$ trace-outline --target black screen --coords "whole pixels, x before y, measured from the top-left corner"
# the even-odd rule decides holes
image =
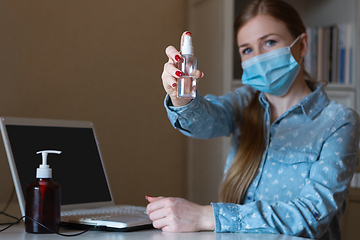
[[[26,185],[36,180],[36,170],[42,162],[42,155],[35,153],[42,150],[58,150],[63,152],[59,155],[55,154],[48,154],[47,162],[52,170],[52,177],[53,181],[61,185],[61,196],[62,205],[85,203],[90,203],[102,201],[111,201],[111,197],[97,144],[92,128],[55,127],[37,126],[6,125],[6,127],[13,155],[24,196],[25,196]]]

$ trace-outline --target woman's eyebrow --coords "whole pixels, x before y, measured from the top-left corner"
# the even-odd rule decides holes
[[[278,35],[274,33],[270,33],[268,34],[267,34],[259,38],[259,40],[261,40],[265,39],[270,36],[273,35]],[[249,43],[245,43],[241,45],[240,44],[239,48],[246,47],[248,44],[249,46]]]
[[[270,36],[273,35],[278,35],[274,33],[270,33],[270,34],[265,35],[262,37],[258,39],[261,40],[265,39]]]

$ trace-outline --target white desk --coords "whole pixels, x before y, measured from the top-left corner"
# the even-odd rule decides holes
[[[198,232],[196,233],[167,233],[160,230],[148,230],[129,232],[114,232],[92,231],[87,232],[79,236],[68,238],[53,234],[30,234],[25,232],[24,224],[22,223],[14,226],[5,231],[0,233],[0,240],[15,240],[19,239],[30,240],[44,240],[63,239],[86,240],[90,239],[107,240],[140,240],[144,239],[159,240],[298,240],[306,238],[301,238],[282,235],[274,234],[251,234],[229,233]],[[79,231],[60,231],[65,234],[75,233]]]

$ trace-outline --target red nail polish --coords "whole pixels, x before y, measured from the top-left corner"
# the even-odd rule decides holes
[[[146,194],[145,199],[152,198],[152,196],[147,195]]]
[[[175,88],[177,84],[175,82],[174,84],[173,82],[172,87]]]
[[[177,56],[176,54],[175,59],[178,63],[181,59],[182,58],[178,55]]]
[[[179,77],[183,76],[182,75],[182,72],[180,71],[176,71],[175,74]]]
[[[184,34],[191,36],[192,35],[191,32],[188,31]]]

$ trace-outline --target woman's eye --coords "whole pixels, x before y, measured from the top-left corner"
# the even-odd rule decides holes
[[[251,53],[252,51],[252,49],[251,48],[247,48],[243,50],[242,53],[242,54],[246,54],[244,55]]]
[[[272,46],[276,44],[276,41],[274,40],[268,40],[265,42],[266,46]]]

